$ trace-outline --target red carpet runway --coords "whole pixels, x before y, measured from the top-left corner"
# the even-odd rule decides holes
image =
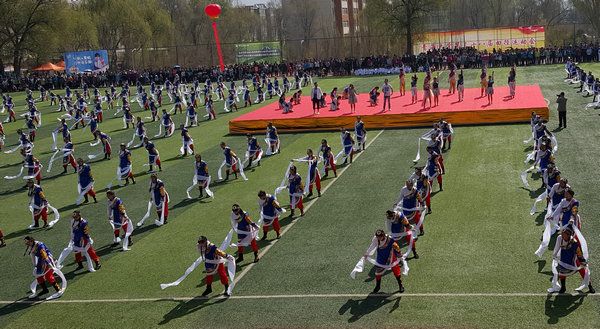
[[[508,87],[495,87],[494,100],[492,104],[488,105],[487,97],[480,98],[480,88],[465,89],[464,101],[459,102],[456,94],[447,96],[447,89],[441,91],[438,107],[422,109],[422,91],[418,92],[419,101],[415,104],[411,104],[410,90],[402,97],[396,92],[392,96],[391,103],[392,111],[382,113],[382,103],[383,99],[380,95],[379,105],[375,107],[370,106],[367,93],[359,94],[356,106],[356,114],[351,114],[347,100],[342,100],[338,111],[329,111],[329,96],[327,107],[320,109],[320,114],[313,116],[312,103],[309,96],[302,97],[301,104],[294,106],[292,113],[283,114],[276,102],[270,104],[234,119],[229,122],[229,129],[231,134],[238,134],[264,132],[268,122],[273,122],[280,132],[323,131],[337,130],[341,127],[352,128],[355,121],[355,116],[360,115],[369,129],[388,128],[417,127],[429,126],[434,122],[442,118],[454,125],[463,125],[529,122],[531,112],[535,111],[547,120],[549,113],[548,105],[538,85],[517,86],[515,99],[506,98],[509,94]]]

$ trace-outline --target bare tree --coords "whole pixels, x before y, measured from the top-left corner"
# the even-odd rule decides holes
[[[594,0],[572,0],[573,5],[575,9],[579,12],[581,16],[587,20],[592,26],[596,34],[600,36],[600,1]]]
[[[421,29],[427,16],[438,8],[440,4],[444,2],[443,0],[370,0],[365,8],[369,13],[369,21],[374,23],[378,28],[382,28],[390,32],[404,35],[406,49],[408,53],[413,53],[413,47],[415,36]]]
[[[52,18],[53,12],[60,4],[60,0],[22,0],[12,2],[4,1],[0,4],[3,14],[3,18],[0,22],[0,33],[5,44],[10,46],[12,53],[14,72],[20,75],[24,57],[27,51],[36,52],[35,41],[39,40],[39,34],[47,35],[53,32],[52,24],[58,24]]]

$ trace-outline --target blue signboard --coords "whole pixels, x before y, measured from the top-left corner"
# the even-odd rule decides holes
[[[65,63],[65,67],[67,74],[90,73],[105,72],[109,67],[108,54],[106,50],[90,50],[92,51],[69,52],[64,54]]]

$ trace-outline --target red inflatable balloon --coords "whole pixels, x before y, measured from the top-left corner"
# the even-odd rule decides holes
[[[212,19],[216,19],[220,16],[222,9],[221,11],[221,6],[217,4],[208,4],[205,8],[205,14]]]

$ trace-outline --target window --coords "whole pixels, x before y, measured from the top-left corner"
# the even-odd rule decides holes
[[[342,8],[342,15],[348,15],[348,8]]]
[[[344,8],[348,8],[348,4],[347,0],[341,0],[341,7]]]
[[[343,21],[342,24],[344,28],[349,28],[349,22],[347,21]]]
[[[358,2],[359,1],[355,0],[353,2],[353,8],[356,8],[356,10],[359,6]]]

